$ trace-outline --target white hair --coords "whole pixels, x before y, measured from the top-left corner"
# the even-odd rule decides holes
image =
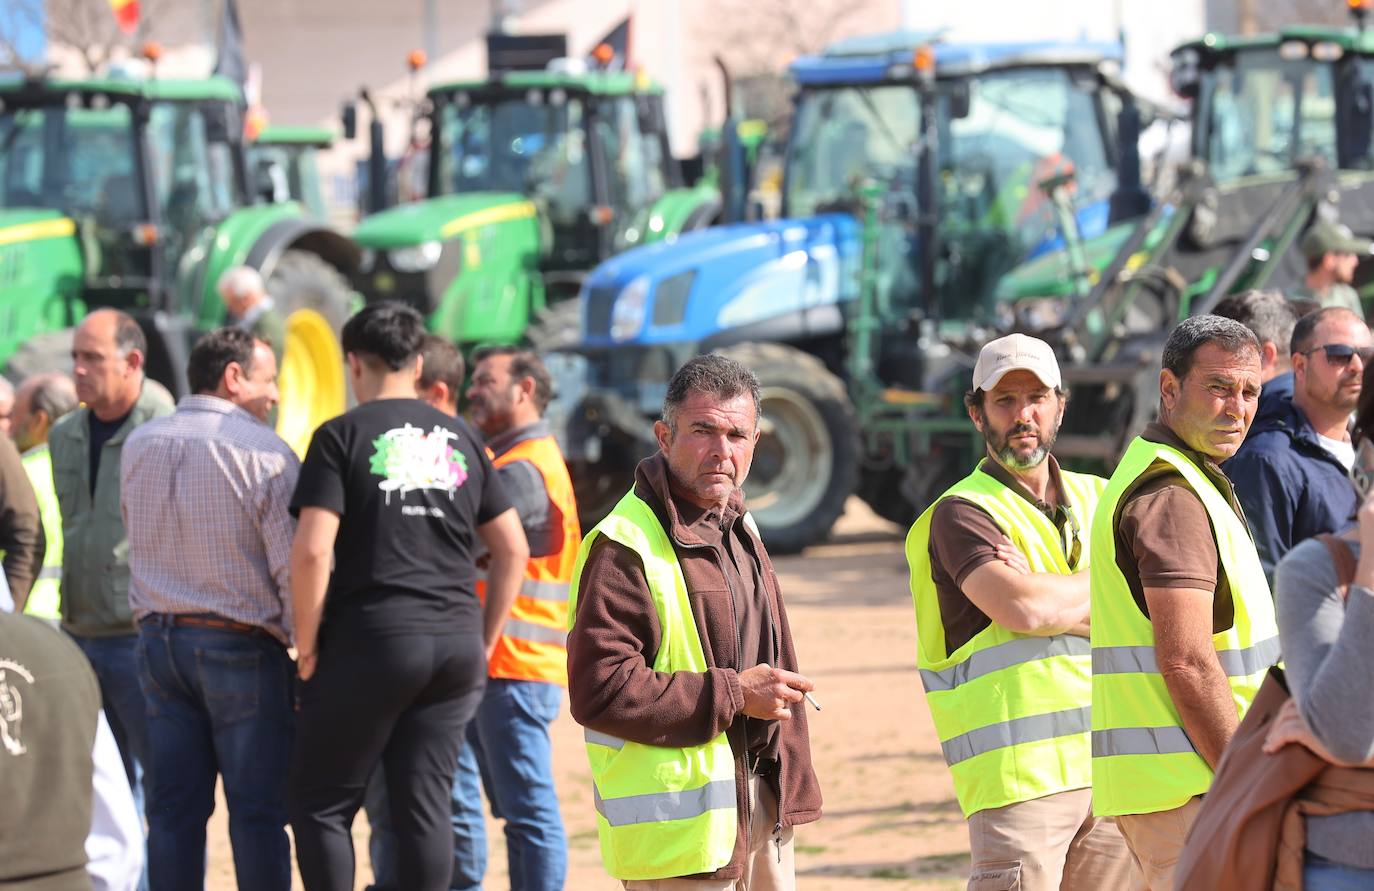
[[[265,286],[261,275],[256,269],[246,266],[235,266],[225,271],[220,277],[217,284],[217,289],[220,295],[227,299],[233,297],[244,299],[265,294]]]

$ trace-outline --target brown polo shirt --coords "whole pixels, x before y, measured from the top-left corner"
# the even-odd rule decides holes
[[[953,652],[991,624],[991,619],[962,592],[962,584],[974,570],[996,559],[996,547],[1008,537],[984,509],[964,498],[953,496],[940,501],[931,517],[928,547],[933,583],[936,590],[945,634],[947,652]],[[1017,478],[996,461],[985,458],[979,465],[980,469],[1032,504],[1052,521],[1065,539],[1067,554],[1072,552],[1072,537],[1084,534],[1065,504],[1059,466],[1051,455],[1049,461],[1050,484],[1045,501],[1037,500]]]
[[[1200,498],[1173,466],[1157,461],[1122,498],[1115,521],[1116,561],[1142,613],[1149,616],[1143,588],[1194,588],[1214,591],[1214,633],[1228,629],[1235,621],[1230,588],[1220,561],[1212,525]],[[1140,436],[1147,441],[1167,445],[1184,453],[1212,481],[1244,523],[1244,515],[1228,478],[1215,462],[1188,447],[1170,428],[1158,422],[1148,425]]]

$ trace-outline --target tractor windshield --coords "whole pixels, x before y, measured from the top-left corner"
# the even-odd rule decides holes
[[[1284,59],[1273,47],[1238,51],[1233,57],[1203,73],[1198,119],[1200,128],[1198,155],[1208,161],[1211,173],[1218,181],[1291,170],[1299,158],[1320,157],[1333,167],[1337,164],[1336,104],[1332,64],[1304,58]]]
[[[582,120],[583,104],[560,90],[531,89],[517,95],[481,96],[459,93],[437,99],[439,170],[437,181],[441,194],[500,191],[530,194],[540,187],[559,189],[564,203],[581,208],[591,204],[591,182]]]
[[[0,115],[0,208],[48,208],[76,216],[91,216],[104,223],[122,224],[146,219],[145,203],[139,188],[133,122],[129,106],[116,103],[101,109],[63,106],[7,107]]]
[[[851,86],[807,91],[801,98],[793,126],[786,174],[786,213],[790,216],[808,216],[831,209],[856,209],[857,187],[870,178],[886,185],[889,191],[914,192],[920,117],[919,95],[910,84]]]
[[[1012,239],[1015,253],[1034,252],[1057,233],[1057,222],[1041,183],[1073,167],[1075,204],[1081,208],[1107,198],[1116,183],[1108,152],[1109,136],[1104,132],[1095,83],[1089,80],[1077,81],[1066,67],[994,69],[967,80],[967,112],[953,116],[949,92],[941,91],[939,126],[940,133],[937,193],[944,235],[980,234]]]

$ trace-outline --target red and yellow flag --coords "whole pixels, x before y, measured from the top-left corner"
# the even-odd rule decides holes
[[[120,31],[126,34],[133,34],[137,29],[139,18],[139,0],[109,0],[110,6]]]

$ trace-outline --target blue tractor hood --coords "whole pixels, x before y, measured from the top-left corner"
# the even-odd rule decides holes
[[[832,333],[844,326],[839,304],[857,298],[857,271],[861,248],[861,225],[848,214],[834,213],[811,217],[729,225],[683,234],[674,241],[632,249],[597,267],[587,280],[583,294],[582,347],[603,348],[630,342],[642,345],[681,343],[711,344],[766,333],[787,338]]]

